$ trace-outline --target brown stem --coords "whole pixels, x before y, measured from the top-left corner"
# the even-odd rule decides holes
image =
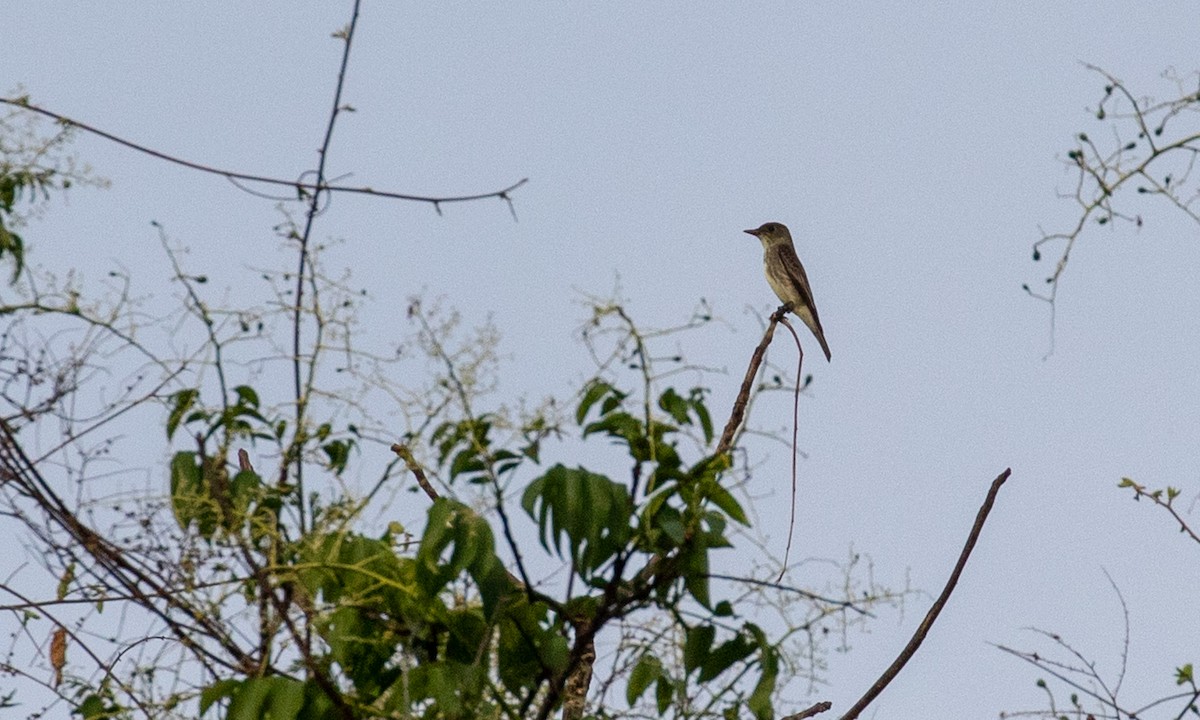
[[[990,487],[987,495],[977,514],[976,519],[956,564],[945,586],[905,647],[894,661],[864,695],[842,716],[841,720],[854,720],[875,699],[896,676],[919,648],[949,598],[974,547],[1001,486],[1010,477],[1011,469],[1007,469],[995,478]]]
[[[767,348],[771,341],[776,324],[781,320],[788,310],[786,306],[781,306],[770,317],[770,321],[762,339],[752,355],[750,363],[734,403],[729,419],[726,424],[714,455],[723,455],[731,449],[735,434],[743,421],[753,382],[761,364]]]
[[[828,701],[822,701],[804,710],[792,715],[786,716],[780,720],[804,720],[826,711],[832,707],[832,703]]]
[[[564,696],[562,711],[562,720],[579,720],[583,717],[588,691],[592,677],[594,664],[596,656],[594,639],[594,635],[587,635],[577,640],[582,643],[579,652],[579,660],[566,679],[563,692]]]
[[[399,444],[394,444],[389,448],[400,457],[404,462],[407,468],[412,474],[418,484],[430,499],[433,501],[439,500],[439,495],[436,490],[429,482],[421,465],[416,461],[410,450],[407,446]]]
[[[798,448],[797,444],[798,424],[798,410],[799,396],[802,385],[802,372],[803,350],[797,334],[794,328],[786,318],[781,317],[780,321],[790,332],[793,336],[798,352],[796,383],[794,391],[792,444],[791,451],[791,493],[789,529],[785,546],[785,553],[779,575],[775,582],[781,581],[787,570],[794,533],[796,517],[797,475],[797,462]]]

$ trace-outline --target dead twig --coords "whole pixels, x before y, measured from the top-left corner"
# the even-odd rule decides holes
[[[1011,469],[1007,469],[995,478],[990,487],[987,495],[977,514],[976,519],[956,564],[945,586],[903,650],[865,694],[842,716],[841,720],[854,720],[885,689],[917,651],[951,595],[980,534],[1000,488],[1011,474]]]

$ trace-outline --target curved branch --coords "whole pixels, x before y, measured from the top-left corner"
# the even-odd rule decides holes
[[[466,195],[437,196],[409,194],[375,189],[369,187],[316,184],[252,174],[223,169],[183,159],[128,140],[90,125],[33,104],[22,98],[0,98],[0,103],[31,111],[53,119],[65,125],[77,128],[122,146],[161,160],[197,171],[220,176],[232,181],[239,180],[293,188],[300,191],[316,192],[323,191],[365,195],[384,198],[429,203],[441,212],[439,205],[495,198],[503,200],[511,206],[510,193],[529,182],[527,177],[499,190]]]

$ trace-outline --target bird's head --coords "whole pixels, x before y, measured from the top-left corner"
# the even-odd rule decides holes
[[[743,231],[759,238],[765,248],[780,244],[789,244],[792,242],[789,230],[785,225],[775,222],[768,222],[755,229],[751,229]]]

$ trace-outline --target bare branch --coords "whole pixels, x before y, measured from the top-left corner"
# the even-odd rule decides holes
[[[951,595],[980,534],[1000,488],[1011,474],[1011,469],[1006,469],[993,480],[986,497],[978,512],[974,523],[958,560],[943,590],[919,625],[908,643],[895,660],[865,694],[842,716],[842,720],[854,720],[885,689],[917,651]]]
[[[800,712],[786,716],[781,720],[803,720],[827,711],[832,708],[832,703],[828,701],[822,701]]]
[[[719,455],[725,454],[731,450],[736,433],[742,423],[750,396],[753,383],[764,357],[767,348],[771,342],[776,325],[788,311],[787,306],[780,306],[770,317],[769,323],[761,341],[754,351],[728,420],[714,454]]]
[[[22,98],[0,98],[1,103],[37,113],[136,151],[167,162],[205,173],[217,175],[233,181],[238,180],[291,188],[306,193],[326,192],[356,194],[392,199],[426,203],[434,206],[440,214],[440,205],[496,198],[502,200],[512,207],[511,193],[527,183],[529,178],[524,178],[499,190],[473,194],[440,196],[408,194],[365,187],[345,186],[303,182],[298,180],[287,180],[223,169],[187,160],[141,145],[77,120],[30,103]]]

